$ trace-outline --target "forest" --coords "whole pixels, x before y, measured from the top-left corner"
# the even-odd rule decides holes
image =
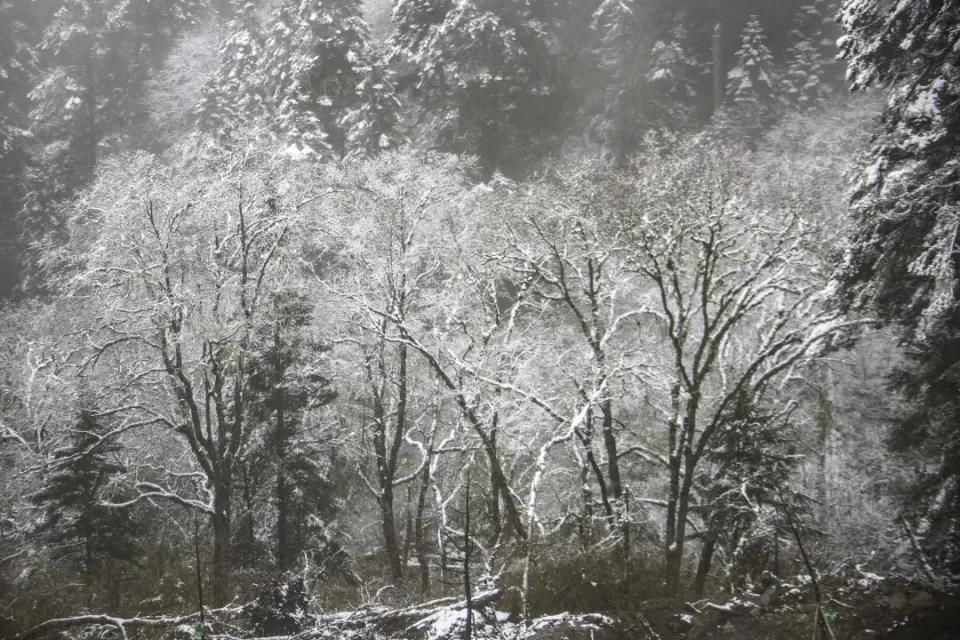
[[[23,640],[459,639],[960,638],[960,0],[0,0],[0,638]]]

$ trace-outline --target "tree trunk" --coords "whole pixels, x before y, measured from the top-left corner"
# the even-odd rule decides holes
[[[280,467],[278,471],[277,485],[277,567],[279,572],[284,572],[291,568],[291,564],[289,525],[289,491],[285,473],[282,466],[284,461],[280,459]]]
[[[499,540],[502,534],[501,510],[500,508],[501,490],[491,464],[490,471],[490,486],[489,515],[492,528],[492,541],[495,542]],[[496,445],[498,414],[494,413],[493,426],[490,433],[490,441],[494,456],[496,456]]]
[[[819,515],[818,523],[821,530],[826,532],[830,519],[829,507],[828,460],[829,447],[833,426],[833,404],[831,396],[833,385],[832,371],[827,364],[823,373],[823,377],[818,389],[819,401],[819,408],[817,422],[819,427],[818,440],[816,494]]]
[[[665,529],[665,584],[667,595],[675,595],[678,590],[680,561],[679,554],[679,546],[677,542],[677,516],[680,487],[681,460],[678,439],[681,431],[679,409],[679,399],[680,389],[678,384],[672,389],[673,417],[669,426],[668,444],[669,452],[669,480]]]
[[[430,465],[429,460],[424,466],[421,478],[416,512],[414,532],[416,550],[418,562],[420,568],[421,592],[424,596],[430,593],[430,575],[426,541],[424,516],[425,516],[426,497],[430,483]]]
[[[681,589],[681,571],[686,527],[695,470],[699,459],[693,451],[693,442],[697,421],[700,397],[699,388],[691,392],[686,404],[683,417],[671,425],[670,438],[670,483],[667,520],[667,540],[665,576],[666,596],[679,598]],[[679,407],[679,388],[675,386],[675,406]]]
[[[403,569],[401,561],[401,551],[397,536],[394,513],[394,496],[392,482],[381,489],[380,506],[382,528],[388,564],[390,568],[391,578],[396,582],[401,582],[403,578]]]
[[[601,403],[602,423],[602,431],[605,451],[607,456],[607,462],[610,492],[615,500],[621,500],[623,493],[619,465],[616,437],[613,430],[613,410],[611,400],[607,399]]]
[[[465,489],[464,514],[464,530],[463,541],[464,563],[464,589],[466,606],[465,609],[465,631],[464,636],[465,640],[471,640],[472,636],[472,590],[470,570],[471,552],[471,547],[470,530],[471,526],[470,517],[470,473],[468,468]]]
[[[707,534],[704,539],[699,559],[696,573],[693,585],[693,591],[696,597],[702,597],[705,588],[705,584],[712,564],[712,559],[716,545],[716,537],[711,534]]]
[[[231,488],[229,481],[220,481],[214,487],[214,510],[213,519],[214,543],[212,571],[213,575],[213,585],[212,597],[214,606],[222,606],[228,602],[230,590],[230,557],[231,517],[230,510]]]
[[[715,114],[721,110],[724,100],[724,79],[722,53],[722,23],[719,22],[715,25],[712,37],[712,50],[713,64],[712,77],[713,109]]]

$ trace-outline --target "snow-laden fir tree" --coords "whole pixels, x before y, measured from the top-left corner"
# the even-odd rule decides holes
[[[38,83],[31,92],[31,130],[45,146],[46,163],[64,166],[65,182],[72,184],[82,183],[93,171],[98,155],[98,148],[107,136],[123,127],[136,123],[144,111],[140,98],[140,91],[150,68],[179,29],[190,23],[198,6],[197,0],[176,0],[160,3],[149,0],[65,0],[44,32],[39,50],[43,70]]]
[[[823,0],[802,6],[794,19],[794,27],[790,34],[791,44],[786,54],[786,67],[782,83],[782,98],[785,104],[794,106],[804,109],[816,106],[829,94],[829,84],[830,78],[829,67],[837,52],[833,39],[824,37],[828,31],[825,23],[830,12],[830,3]]]
[[[36,62],[33,46],[35,35],[26,23],[23,6],[4,2],[0,6],[0,297],[8,292],[15,284],[17,269],[17,234],[14,213],[19,210],[22,196],[22,174],[28,159],[27,146],[29,141],[27,131],[29,106],[26,96],[31,84]]]
[[[37,49],[39,71],[28,97],[30,102],[29,120],[31,161],[23,178],[24,194],[22,201],[20,227],[24,245],[34,245],[61,232],[63,227],[58,211],[59,203],[92,178],[103,151],[128,147],[142,142],[146,110],[142,93],[150,69],[159,59],[177,33],[192,22],[200,5],[199,0],[63,0],[45,29]],[[42,282],[35,281],[28,286],[42,286]],[[32,264],[36,260],[28,256],[24,260]],[[32,267],[24,272],[39,272]]]
[[[648,56],[649,48],[641,36],[644,25],[642,12],[644,3],[639,0],[604,0],[593,15],[593,27],[598,36],[599,42],[596,53],[601,68],[609,77],[604,99],[604,111],[594,122],[594,129],[607,148],[617,157],[621,159],[630,151],[635,149],[642,133],[640,121],[643,101],[644,75],[648,70],[649,60]],[[661,68],[664,61],[659,61],[650,71],[659,79],[666,77]]]
[[[818,48],[808,40],[800,40],[793,43],[787,53],[787,65],[782,84],[782,98],[786,104],[795,106],[801,109],[806,109],[816,106],[827,96],[826,88],[822,80],[823,68]]]
[[[926,474],[919,488],[920,498],[911,501],[915,523],[935,569],[947,575],[960,575],[960,434],[956,426],[960,417],[960,252],[960,108],[960,4],[955,0],[943,2],[881,2],[877,0],[849,0],[843,4],[841,49],[848,62],[848,78],[854,90],[878,85],[887,89],[888,103],[853,196],[854,227],[839,278],[844,299],[907,329],[914,360],[896,379],[913,409],[902,423],[896,442],[903,446],[927,451],[937,470]]]
[[[400,0],[394,10],[397,32],[392,42],[393,56],[406,58],[416,69],[416,89],[421,95],[431,120],[429,135],[443,148],[477,154],[487,175],[525,157],[540,140],[540,136],[557,115],[555,58],[547,25],[536,16],[531,0],[463,0],[459,2],[426,2],[422,0]]]
[[[241,123],[255,117],[263,111],[265,98],[259,74],[262,65],[267,61],[264,51],[264,35],[253,3],[248,2],[242,8],[239,16],[229,23],[230,35],[220,49],[221,64],[215,76],[203,90],[203,99],[197,110],[199,125],[219,138],[226,138]]]
[[[35,56],[32,45],[32,33],[20,14],[16,5],[5,3],[0,5],[0,167],[5,167],[6,158],[18,148],[25,133],[26,119],[26,101],[24,100],[32,75],[35,71]]]
[[[822,63],[824,79],[828,84],[837,85],[842,82],[843,77],[838,58],[840,52],[837,46],[837,40],[840,35],[840,30],[838,19],[840,4],[838,0],[814,0],[800,7],[795,19],[794,29],[817,48]]]
[[[767,44],[763,27],[757,15],[751,15],[741,34],[741,43],[735,55],[736,64],[727,74],[727,95],[737,106],[766,106],[773,102],[778,86],[778,80],[772,53]]]
[[[223,48],[221,69],[206,90],[204,102],[200,109],[202,127],[223,139],[254,123],[263,124],[287,143],[295,155],[342,155],[358,147],[371,152],[374,147],[358,133],[363,129],[376,132],[377,143],[385,147],[393,143],[397,104],[385,71],[379,69],[369,43],[369,35],[359,0],[290,0],[274,11],[264,31],[257,25],[253,4],[247,6],[234,34]],[[380,94],[373,96],[368,87],[375,83]],[[374,76],[382,81],[365,85]]]
[[[368,57],[368,29],[363,19],[361,3],[356,0],[339,0],[335,2],[304,0],[298,6],[293,39],[278,41],[278,52],[268,46],[267,59],[283,58],[289,69],[288,79],[266,73],[267,88],[277,108],[277,125],[283,134],[300,147],[318,151],[324,137],[331,147],[342,154],[345,139],[337,124],[343,112],[355,102],[355,89],[362,79],[362,69]],[[283,46],[293,44],[289,50]]]
[[[391,72],[386,65],[377,60],[371,60],[363,69],[363,74],[355,89],[355,98],[352,105],[347,107],[338,124],[344,138],[344,146],[348,155],[373,156],[382,151],[397,146],[401,141],[399,116],[401,105],[396,95]]]
[[[646,97],[648,118],[655,123],[668,126],[672,128],[687,124],[692,116],[692,101],[696,97],[695,76],[698,69],[697,61],[688,47],[688,35],[682,23],[678,23],[670,32],[667,38],[656,41],[651,50],[649,69],[646,75]]]
[[[32,502],[44,510],[37,531],[54,550],[55,558],[70,557],[78,563],[87,582],[87,588],[92,594],[94,580],[110,561],[134,562],[138,552],[137,539],[142,532],[129,509],[112,506],[109,502],[126,497],[114,485],[116,476],[126,471],[118,456],[121,447],[116,442],[103,439],[107,431],[92,409],[84,408],[79,413],[69,445],[58,451],[52,472],[41,489],[29,497]]]

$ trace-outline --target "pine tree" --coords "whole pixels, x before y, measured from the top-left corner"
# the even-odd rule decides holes
[[[698,66],[696,60],[687,46],[687,33],[682,24],[677,24],[670,32],[666,39],[657,41],[651,50],[649,70],[646,75],[647,117],[651,122],[672,128],[677,128],[689,123],[692,118],[692,106],[697,93],[694,80]]]
[[[45,29],[37,49],[37,72],[29,95],[30,162],[21,182],[25,184],[19,223],[23,246],[31,246],[57,239],[63,225],[58,206],[91,178],[103,149],[129,147],[137,144],[144,130],[140,125],[146,113],[141,94],[151,66],[158,61],[180,29],[191,23],[202,4],[201,0],[63,0]],[[27,256],[24,277],[30,287],[43,288],[41,271],[34,256]]]
[[[806,109],[816,106],[826,97],[826,89],[822,80],[823,70],[822,62],[818,48],[808,40],[797,40],[787,52],[788,60],[787,68],[783,80],[783,98],[785,103],[796,106],[801,109]]]
[[[229,138],[236,128],[260,114],[264,108],[265,98],[260,77],[261,64],[265,61],[264,38],[254,4],[248,1],[242,8],[239,16],[229,23],[231,34],[220,49],[221,64],[215,76],[203,91],[203,100],[197,111],[199,126],[221,139]]]
[[[417,89],[423,97],[425,107],[433,117],[429,131],[442,148],[477,154],[486,177],[508,166],[508,159],[521,160],[540,141],[537,134],[547,128],[558,112],[553,100],[557,95],[556,74],[550,36],[544,23],[537,18],[531,0],[464,0],[460,2],[427,2],[423,0],[399,0],[394,12],[398,32],[393,40],[394,55],[406,57],[416,68]]]
[[[831,3],[826,0],[817,0],[801,7],[794,19],[794,27],[790,34],[791,45],[787,52],[787,67],[784,75],[782,91],[784,103],[804,109],[816,106],[828,95],[830,78],[829,67],[837,52],[833,39],[825,38],[831,14]]]
[[[364,151],[373,152],[380,148],[362,137],[361,132],[371,133],[378,144],[393,141],[398,105],[370,47],[368,31],[359,0],[338,0],[334,2],[315,0],[295,0],[283,5],[274,12],[264,32],[257,23],[253,4],[246,5],[242,19],[234,23],[235,33],[224,46],[220,71],[205,92],[204,104],[200,108],[201,126],[222,138],[253,123],[262,123],[300,154],[321,155],[332,153],[339,156],[362,147]]]
[[[348,154],[372,157],[382,151],[399,145],[401,141],[399,130],[399,112],[402,106],[396,95],[392,78],[389,70],[384,64],[374,61],[365,68],[363,77],[356,86],[354,103],[341,118],[339,126],[344,136],[344,145]]]
[[[23,196],[21,187],[25,165],[28,161],[28,113],[29,105],[26,96],[37,68],[34,47],[35,35],[28,25],[21,5],[3,2],[0,6],[0,299],[8,296],[16,285],[18,268],[17,256],[19,252],[17,241],[19,235],[14,214],[19,208]]]
[[[319,460],[323,457],[312,447],[304,444],[301,430],[305,412],[329,403],[335,396],[328,379],[317,369],[316,362],[320,360],[327,346],[311,340],[304,333],[312,318],[313,307],[302,295],[291,292],[280,292],[274,296],[272,320],[259,329],[258,337],[263,346],[251,363],[250,386],[257,399],[257,418],[266,425],[264,441],[266,458],[275,467],[277,520],[276,527],[277,569],[282,572],[292,569],[296,558],[308,545],[308,521],[312,516],[328,521],[336,511],[332,497],[333,488]]]
[[[73,556],[79,560],[85,574],[91,580],[106,561],[115,560],[126,562],[135,562],[139,549],[137,539],[142,531],[129,510],[105,505],[104,498],[110,498],[114,477],[124,472],[125,468],[115,457],[121,446],[114,442],[101,440],[106,430],[90,409],[82,409],[79,414],[71,444],[58,452],[55,470],[41,490],[31,496],[31,501],[44,509],[45,516],[38,529],[52,543],[59,545],[61,556]]]
[[[909,505],[921,525],[917,533],[937,559],[937,567],[947,575],[960,573],[960,440],[956,426],[960,415],[960,306],[956,300],[960,281],[957,211],[960,203],[960,115],[960,68],[957,51],[960,5],[956,1],[942,2],[883,3],[848,0],[843,6],[841,50],[848,61],[848,77],[854,90],[876,85],[888,88],[889,101],[853,196],[854,228],[839,276],[843,300],[850,306],[866,308],[905,329],[913,351],[912,363],[894,380],[910,402],[912,410],[902,422],[897,443],[927,452],[939,465],[918,487],[920,495]]]
[[[838,23],[839,4],[838,0],[813,0],[813,2],[803,5],[798,12],[795,23],[795,31],[815,46],[820,59],[823,72],[822,80],[829,86],[837,86],[843,81],[843,69],[838,58],[840,51],[837,45],[837,41],[840,34],[840,27]]]
[[[744,107],[767,106],[773,103],[777,90],[778,80],[774,67],[773,56],[767,44],[763,28],[757,16],[752,15],[741,33],[741,44],[735,55],[736,64],[728,73],[727,94],[737,106]]]
[[[798,507],[800,498],[788,490],[790,479],[802,457],[789,454],[785,434],[788,425],[756,404],[749,394],[740,395],[724,416],[721,430],[717,438],[718,445],[708,452],[709,471],[697,479],[703,498],[702,514],[706,525],[694,587],[695,593],[702,594],[717,545],[721,545],[733,562],[742,561],[743,550],[772,543],[778,534],[775,525],[771,535],[758,536],[759,530],[770,526],[766,519],[772,519],[771,505],[777,505],[783,499],[789,500],[788,508]],[[755,566],[748,560],[741,566],[731,566],[731,573],[738,573],[745,579],[750,580],[767,568],[763,564],[765,554],[760,553],[761,566]]]
[[[178,30],[190,22],[198,6],[198,0],[177,0],[161,3],[144,0],[65,0],[45,30],[40,48],[41,61],[44,71],[39,82],[31,92],[31,132],[50,148],[53,142],[61,149],[43,162],[61,167],[65,186],[71,187],[84,183],[95,167],[100,146],[109,135],[124,126],[134,124],[143,114],[139,91],[152,65]]]
[[[642,132],[641,127],[643,76],[648,64],[648,47],[641,35],[644,22],[641,12],[643,3],[639,0],[605,0],[596,10],[593,20],[593,28],[599,34],[600,42],[597,53],[600,66],[607,74],[609,78],[603,114],[593,124],[600,138],[616,157],[623,159],[628,152],[636,148]],[[658,69],[654,68],[653,73],[657,73]]]

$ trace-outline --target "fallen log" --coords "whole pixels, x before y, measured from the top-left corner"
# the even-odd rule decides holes
[[[152,627],[173,627],[196,622],[200,620],[200,612],[178,616],[135,617],[127,618],[102,614],[85,614],[47,620],[17,635],[13,636],[11,640],[28,640],[48,632],[63,630],[75,627],[91,625],[110,626],[116,628],[125,640],[129,640],[127,630]],[[227,607],[219,609],[205,611],[206,615],[215,617],[222,616],[235,615],[241,612],[244,607]]]

